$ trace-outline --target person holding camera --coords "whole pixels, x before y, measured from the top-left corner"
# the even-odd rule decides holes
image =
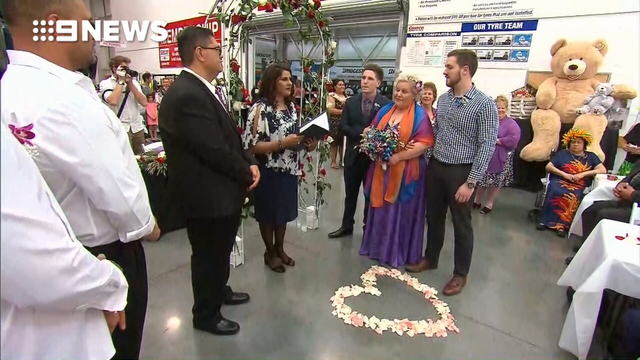
[[[139,155],[144,153],[144,140],[145,142],[144,121],[140,111],[140,107],[146,108],[147,102],[146,96],[143,93],[140,83],[135,79],[139,74],[135,71],[130,69],[131,59],[119,55],[112,58],[109,63],[113,75],[100,83],[100,91],[102,98],[114,111],[128,134],[130,143],[133,150],[134,154]]]

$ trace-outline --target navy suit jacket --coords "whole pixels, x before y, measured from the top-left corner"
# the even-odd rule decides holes
[[[365,128],[369,126],[377,113],[377,111],[389,103],[388,99],[378,93],[375,98],[374,103],[380,105],[367,116],[363,116],[362,111],[362,94],[351,97],[347,100],[344,106],[341,118],[341,129],[347,140],[344,159],[345,165],[352,165],[355,161],[358,155],[359,151],[356,147],[360,142],[362,134]]]

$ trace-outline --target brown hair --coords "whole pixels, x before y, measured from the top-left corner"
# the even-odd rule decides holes
[[[259,89],[259,97],[266,100],[270,104],[274,105],[276,96],[277,83],[283,72],[289,72],[291,75],[291,70],[287,65],[281,64],[272,64],[265,70],[261,78],[261,81]],[[285,97],[285,105],[287,106],[294,101],[293,96],[294,92],[292,87],[292,91],[289,96]]]
[[[427,89],[432,91],[434,99],[434,102],[437,98],[437,90],[436,85],[432,82],[424,82],[422,86],[422,91],[427,90]]]
[[[131,64],[131,59],[127,57],[119,55],[117,55],[110,59],[109,64],[110,69],[114,69],[121,65],[123,62],[127,64]]]
[[[478,59],[476,54],[474,51],[467,49],[456,49],[448,53],[447,57],[451,57],[455,56],[457,64],[461,67],[468,66],[471,77],[474,76],[478,68]]]
[[[368,70],[374,72],[378,81],[382,81],[382,80],[384,76],[384,72],[382,68],[379,65],[375,64],[366,64],[363,69],[363,73]]]

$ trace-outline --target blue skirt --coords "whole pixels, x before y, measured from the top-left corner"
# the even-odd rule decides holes
[[[258,185],[254,191],[254,205],[255,217],[257,222],[279,227],[286,226],[287,223],[296,219],[298,215],[298,177],[289,173],[278,171],[261,165],[260,168],[261,177]]]

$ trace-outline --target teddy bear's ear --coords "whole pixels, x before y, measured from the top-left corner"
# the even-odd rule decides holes
[[[565,39],[559,39],[561,40],[557,40],[552,46],[550,52],[553,57],[557,52],[558,50],[567,45],[567,40]]]
[[[607,54],[608,50],[608,45],[605,39],[598,39],[594,41],[592,45],[604,56]]]

